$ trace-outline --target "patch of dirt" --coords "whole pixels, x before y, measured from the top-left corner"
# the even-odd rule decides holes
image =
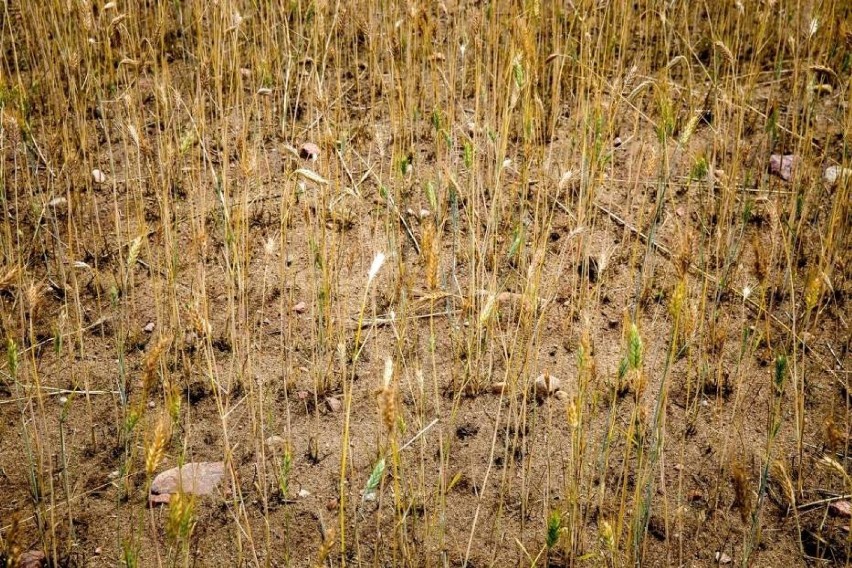
[[[358,1],[339,14],[318,2],[274,17],[276,27],[294,26],[308,43],[273,62],[278,34],[249,20],[215,32],[245,34],[196,54],[194,24],[172,25],[166,51],[110,65],[112,97],[91,98],[92,113],[63,127],[55,97],[33,107],[27,123],[3,103],[3,255],[0,267],[0,332],[7,340],[0,384],[0,567],[24,550],[45,549],[53,566],[157,565],[184,562],[221,566],[392,565],[424,566],[619,565],[640,555],[645,565],[716,565],[718,557],[762,566],[849,562],[849,519],[825,515],[832,498],[849,493],[849,191],[822,183],[823,165],[849,162],[839,142],[848,128],[844,84],[799,106],[785,53],[780,78],[756,61],[754,83],[728,69],[715,85],[704,74],[718,54],[680,64],[654,49],[635,73],[621,56],[569,66],[573,79],[551,75],[573,46],[617,29],[603,9],[563,30],[553,6],[522,15],[508,5],[449,2],[377,13]],[[153,475],[189,462],[222,462],[226,482],[212,494],[169,506],[148,505]],[[790,181],[770,176],[770,154],[804,150]],[[131,42],[119,22],[89,32],[96,46]],[[640,50],[675,33],[648,22],[646,32],[620,47]],[[262,76],[293,57],[291,86]],[[605,72],[592,106],[579,76]],[[536,388],[541,375],[560,377],[559,389]],[[548,524],[554,510],[561,524],[548,548]],[[378,251],[388,258],[373,278],[367,275]],[[710,39],[693,15],[697,47]],[[741,81],[754,89],[729,104]],[[767,115],[775,116],[780,134],[766,133]],[[508,54],[528,52],[521,72]],[[331,19],[354,26],[336,37]],[[214,24],[196,14],[203,38]],[[664,145],[659,125],[674,120]],[[553,24],[568,44],[547,34]],[[65,205],[44,205],[64,194]]]

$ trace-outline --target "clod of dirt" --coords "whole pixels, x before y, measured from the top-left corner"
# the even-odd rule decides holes
[[[793,175],[793,171],[799,160],[797,156],[791,154],[785,155],[774,154],[770,156],[769,169],[770,173],[779,177],[785,181],[789,181]]]
[[[479,429],[475,424],[464,424],[456,427],[456,435],[460,440],[464,440],[472,436],[474,436],[478,433]]]
[[[286,442],[284,438],[277,435],[273,435],[268,437],[265,441],[266,446],[268,451],[275,453],[279,452],[286,446]]]
[[[187,331],[184,337],[184,345],[185,349],[190,350],[195,349],[198,338],[197,334],[193,331]]]
[[[502,315],[513,321],[517,319],[523,310],[532,311],[537,307],[537,303],[523,294],[519,293],[505,291],[497,294],[494,298],[496,305]]]
[[[704,496],[702,492],[696,489],[689,492],[687,496],[688,501],[695,503],[696,502],[704,501]]]
[[[320,153],[320,148],[316,144],[308,142],[302,145],[300,149],[299,154],[302,159],[307,159],[313,161],[317,161],[319,157]]]
[[[31,550],[21,553],[18,557],[16,565],[20,568],[39,568],[44,565],[47,556],[41,551],[35,550]]]
[[[524,297],[523,294],[510,292],[501,292],[495,297],[496,301],[500,304],[518,304],[523,301]]]
[[[715,556],[716,561],[721,565],[729,564],[732,562],[732,558],[727,554],[723,552],[717,552]]]
[[[176,493],[181,490],[186,494],[205,495],[211,494],[224,476],[224,462],[192,462],[178,468],[173,468],[157,475],[151,485],[149,503],[168,503],[172,494]]]
[[[653,537],[659,541],[665,541],[667,537],[666,532],[665,523],[657,516],[653,516],[649,519],[648,526],[648,533],[652,535]]]
[[[558,399],[556,400],[564,401],[568,400],[569,396],[566,392],[561,390],[557,390],[554,394],[554,397]]]
[[[107,180],[105,173],[98,169],[93,169],[91,173],[93,178],[94,182],[98,184],[104,184]]]
[[[535,379],[535,391],[538,396],[543,397],[554,395],[561,388],[561,381],[556,377],[547,373],[544,373]]]
[[[501,394],[504,390],[506,386],[506,382],[496,382],[491,385],[490,389],[493,394]]]
[[[833,515],[838,517],[847,518],[852,517],[852,502],[845,500],[833,502],[829,506],[829,512]]]
[[[336,413],[340,411],[342,407],[342,403],[339,399],[332,397],[326,397],[325,401],[328,408],[331,412]]]
[[[307,304],[304,302],[300,302],[293,306],[293,312],[297,314],[301,314],[305,312],[307,308]]]
[[[195,381],[189,384],[187,388],[187,400],[192,405],[196,405],[207,397],[210,393],[206,382],[200,381]]]
[[[830,166],[824,172],[823,179],[829,186],[833,186],[840,181],[852,178],[852,169],[838,166]]]
[[[416,211],[412,208],[407,208],[406,212],[409,216],[414,218],[420,221],[427,218],[431,215],[431,211],[422,207],[419,211]]]

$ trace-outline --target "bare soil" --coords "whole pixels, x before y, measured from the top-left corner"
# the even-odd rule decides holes
[[[769,100],[786,101],[785,82],[768,77],[752,98],[740,155],[720,155],[701,178],[692,177],[696,156],[715,154],[718,116],[699,122],[687,145],[663,153],[654,126],[639,116],[659,113],[652,95],[622,109],[601,142],[610,159],[593,184],[586,183],[573,121],[533,144],[509,137],[504,168],[487,165],[483,176],[466,167],[460,147],[449,160],[436,157],[436,137],[428,113],[410,124],[410,144],[386,140],[396,127],[386,105],[357,100],[353,77],[335,87],[354,95],[322,105],[307,94],[287,136],[281,135],[281,101],[245,81],[252,112],[221,121],[234,140],[246,134],[256,152],[221,146],[213,128],[195,142],[226,179],[230,194],[221,197],[195,151],[164,163],[169,125],[149,126],[141,151],[128,142],[124,102],[104,101],[89,122],[96,135],[85,163],[67,157],[58,179],[10,126],[3,139],[5,243],[15,243],[22,270],[0,288],[3,336],[17,343],[17,380],[6,362],[0,374],[0,532],[22,550],[45,549],[55,566],[123,566],[126,543],[137,543],[140,567],[184,562],[167,531],[169,508],[146,503],[145,448],[158,417],[168,412],[164,383],[180,391],[180,416],[157,472],[186,462],[226,460],[230,472],[217,493],[199,499],[187,554],[193,566],[306,566],[314,564],[332,527],[338,533],[346,381],[353,379],[344,501],[348,565],[529,566],[545,543],[548,514],[577,508],[583,521],[577,543],[557,547],[537,560],[553,566],[620,565],[601,545],[602,520],[612,524],[623,548],[653,439],[629,438],[634,418],[649,426],[661,408],[663,444],[653,475],[653,498],[642,551],[647,566],[739,564],[756,513],[761,527],[750,566],[849,565],[849,519],[830,515],[831,499],[849,492],[823,456],[831,456],[849,473],[849,233],[810,321],[800,328],[807,273],[832,214],[848,224],[849,210],[821,180],[824,167],[843,162],[842,97],[828,94],[814,101],[813,154],[802,161],[792,182],[769,175],[764,115]],[[394,359],[399,408],[395,425],[399,462],[389,464],[375,500],[363,499],[364,486],[390,441],[375,397],[388,356]],[[615,388],[629,321],[637,321],[643,342],[644,385]],[[792,277],[778,227],[787,222],[801,186],[824,192],[802,212]],[[776,355],[788,352],[791,375],[780,398],[780,430],[767,459]],[[422,254],[425,227],[438,221],[438,288],[428,289]],[[513,208],[522,200],[513,225],[501,224],[493,252],[479,248],[492,208]],[[277,451],[264,442],[280,435],[293,453],[287,496],[276,487]],[[143,70],[119,89],[152,109],[159,101],[151,77]],[[55,171],[63,135],[44,126],[32,134]],[[590,339],[595,367],[585,393],[579,391],[578,348]],[[145,392],[145,359],[161,337],[170,341],[157,365],[157,384]],[[565,396],[536,397],[532,382],[544,371],[558,377]],[[504,293],[493,321],[478,332],[491,281]],[[680,278],[686,282],[686,314],[676,332],[670,306]],[[803,452],[796,439],[795,380],[805,384]],[[195,68],[177,60],[170,70],[184,95],[190,94]],[[322,151],[317,162],[299,159],[287,149],[315,141]],[[314,124],[321,113],[334,113],[342,132],[325,132]],[[368,289],[367,272],[379,250],[389,258]],[[44,190],[16,184],[21,168],[44,182]],[[466,121],[460,117],[447,131],[455,141],[468,137]],[[297,168],[311,169],[329,181],[328,187],[297,176]],[[760,511],[755,513],[763,467],[771,471]],[[60,204],[35,208],[33,196],[67,198]],[[736,187],[737,203],[719,205],[723,187]],[[565,493],[574,470],[584,479],[576,496]],[[525,232],[514,259],[506,259],[518,226]],[[791,506],[779,467],[788,472],[797,500]],[[131,409],[138,409],[135,437],[124,435]],[[126,265],[134,236],[141,236],[137,262]],[[437,181],[438,211],[423,188]],[[648,231],[662,195],[665,205],[649,240]],[[107,183],[91,183],[91,167],[105,171]],[[576,438],[571,413],[581,412],[582,438]],[[327,561],[342,566],[337,539]],[[409,152],[412,169],[401,174],[398,161]],[[672,335],[688,337],[671,357]],[[396,211],[387,205],[382,184],[395,196]],[[366,306],[362,334],[357,333],[362,303]],[[579,442],[584,463],[572,464]],[[735,227],[718,238],[717,224]],[[718,101],[715,112],[736,112]]]

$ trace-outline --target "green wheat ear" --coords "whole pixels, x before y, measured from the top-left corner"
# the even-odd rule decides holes
[[[374,467],[366,484],[362,499],[362,501],[366,501],[369,495],[374,495],[380,483],[385,470],[385,459],[381,458]]]
[[[787,360],[786,355],[781,354],[776,357],[775,368],[774,385],[777,393],[782,393],[784,384],[787,374]]]
[[[562,519],[560,513],[554,510],[551,513],[548,519],[547,526],[546,543],[547,549],[552,549],[558,542],[561,526]]]
[[[640,368],[642,363],[642,341],[635,323],[631,324],[628,347],[628,360],[631,369],[635,370]]]
[[[9,374],[13,379],[16,377],[18,366],[19,361],[18,354],[17,345],[13,339],[9,338],[7,341],[7,354],[8,360]]]
[[[623,380],[626,375],[629,366],[629,362],[627,357],[623,357],[620,362],[618,369],[618,377],[619,381]]]

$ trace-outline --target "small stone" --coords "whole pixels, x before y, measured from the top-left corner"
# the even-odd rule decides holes
[[[364,494],[363,496],[363,500],[367,502],[372,502],[376,500],[376,493],[375,491],[371,491],[369,492]]]
[[[723,552],[716,552],[715,558],[718,563],[722,565],[726,564],[730,564],[732,561],[731,557],[727,554]]]
[[[242,77],[245,78],[250,78],[252,73],[250,69],[246,68],[241,68],[240,71]]]
[[[257,94],[261,96],[268,96],[272,94],[272,89],[267,87],[262,87],[257,90]]]
[[[309,397],[309,395],[308,391],[302,390],[298,391],[297,392],[297,398],[301,401],[307,401]]]
[[[293,306],[293,312],[300,314],[304,313],[306,311],[307,307],[306,303],[302,301]]]
[[[325,401],[328,408],[331,412],[336,413],[340,411],[342,407],[342,404],[340,400],[334,397],[326,397]]]
[[[620,137],[616,137],[613,141],[613,145],[616,149],[617,148],[621,146],[623,142],[621,138]]]
[[[490,389],[493,394],[501,394],[504,390],[506,386],[506,382],[496,382],[491,385]]]
[[[778,176],[785,181],[789,181],[793,176],[793,171],[799,161],[798,157],[792,154],[784,155],[775,154],[770,156],[769,170],[771,174]]]
[[[59,207],[63,207],[67,205],[67,199],[64,197],[58,197],[53,199],[47,203],[48,206],[56,208]]]
[[[157,475],[151,483],[149,502],[154,503],[166,503],[170,501],[170,496],[180,490],[187,494],[204,495],[212,493],[224,476],[224,462],[195,462],[186,464],[181,467],[172,468]]]
[[[334,511],[338,509],[339,505],[338,501],[334,499],[331,499],[326,502],[326,508],[329,512]]]
[[[847,518],[852,517],[852,502],[845,500],[835,501],[829,505],[829,512],[833,515],[838,517]]]
[[[98,184],[104,184],[107,180],[105,173],[98,169],[93,169],[91,173],[94,181]]]
[[[155,408],[156,404],[154,401],[149,401],[147,405],[149,409],[151,409]]]
[[[838,166],[830,166],[824,172],[823,179],[828,185],[833,186],[840,181],[847,179],[852,178],[852,169]]]
[[[58,403],[61,405],[63,405],[67,403],[68,402],[68,398],[66,396],[62,396],[58,398]]]
[[[143,331],[147,333],[151,333],[154,331],[155,327],[155,323],[153,322],[149,322],[143,327]]]
[[[313,161],[317,161],[319,157],[320,153],[320,149],[317,145],[313,143],[307,142],[301,146],[299,154],[302,159],[307,159]]]
[[[430,215],[431,217],[431,211],[427,209],[423,208],[419,210],[419,215],[420,219],[424,219],[429,217]]]
[[[565,392],[566,391],[558,390],[554,393],[554,397],[561,401],[566,401],[569,399],[569,395]]]
[[[560,389],[561,381],[556,377],[547,373],[544,373],[535,379],[535,388],[536,394],[542,397],[553,395]]]
[[[299,493],[298,491],[298,496],[301,498],[306,498],[310,496],[311,494],[308,490],[304,489],[300,489]]]

